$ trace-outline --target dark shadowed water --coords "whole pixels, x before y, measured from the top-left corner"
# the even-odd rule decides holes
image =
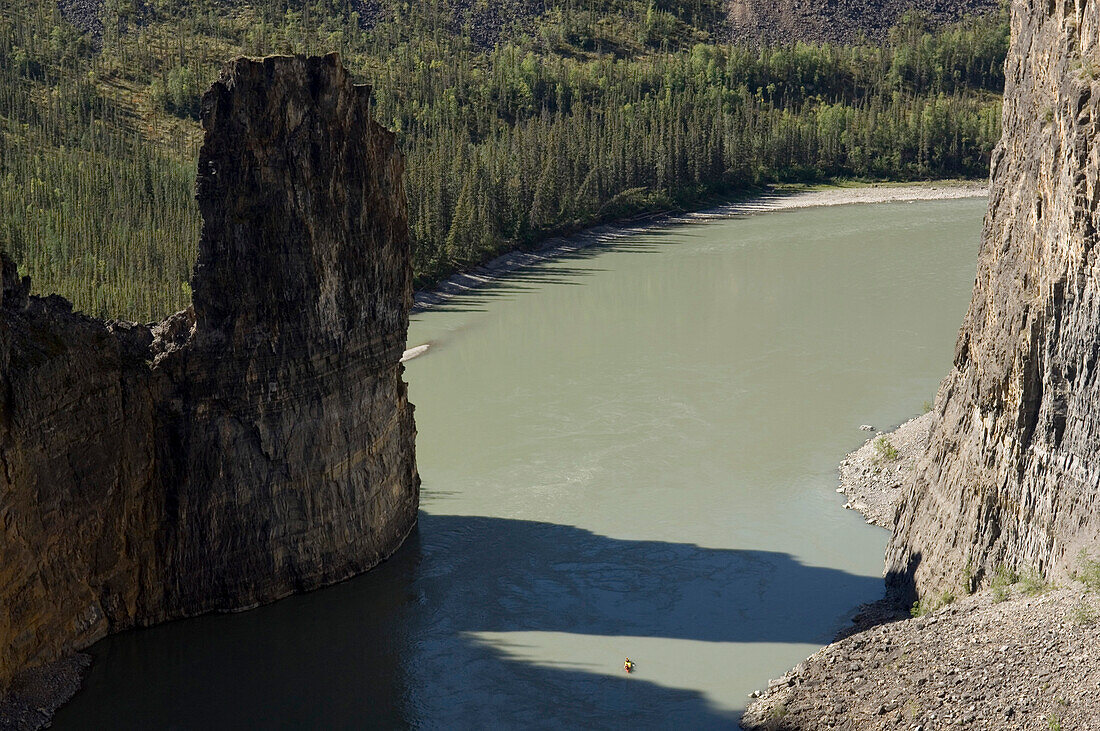
[[[420,528],[395,558],[365,577],[243,614],[200,618],[109,638],[92,648],[96,659],[83,692],[58,715],[56,728],[259,728],[726,727],[734,725],[750,694],[828,641],[856,604],[878,597],[886,533],[841,508],[835,465],[866,437],[859,424],[888,427],[919,413],[950,366],[955,336],[970,294],[984,199],[802,210],[668,228],[534,268],[415,319],[409,346],[432,342],[431,351],[409,364],[407,376],[417,410],[419,463],[425,485]],[[622,673],[626,655],[638,662],[635,675]]]

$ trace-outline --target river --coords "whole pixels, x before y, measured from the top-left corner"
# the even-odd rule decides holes
[[[203,617],[108,638],[92,648],[95,661],[82,692],[57,715],[55,728],[424,728],[731,727],[750,695],[828,641],[857,604],[879,597],[886,532],[865,524],[835,491],[837,462],[868,437],[858,426],[892,427],[919,412],[951,365],[955,336],[970,297],[985,199],[803,209],[668,227],[542,264],[414,317],[409,346],[432,343],[427,354],[408,363],[407,377],[416,412],[423,493],[420,527],[398,554],[378,570],[343,584],[241,614]],[[627,655],[638,663],[633,676],[622,672]]]

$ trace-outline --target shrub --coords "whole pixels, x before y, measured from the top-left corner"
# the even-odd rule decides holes
[[[1019,578],[1020,583],[1024,594],[1031,596],[1042,593],[1048,588],[1049,584],[1043,577],[1038,568],[1033,567],[1025,570]]]
[[[1075,578],[1083,583],[1092,591],[1100,591],[1100,561],[1092,559],[1087,551],[1083,550],[1079,553],[1078,565],[1078,569],[1075,573]]]
[[[968,559],[962,573],[962,580],[961,582],[963,591],[968,595],[972,595],[975,590],[975,572],[972,559],[968,557]]]
[[[998,603],[1003,601],[1008,598],[1008,589],[1013,585],[1017,583],[1019,579],[1018,574],[1012,569],[1004,565],[998,565],[995,570],[993,579],[991,583],[992,594],[994,601]]]
[[[1100,616],[1094,608],[1083,600],[1075,606],[1071,612],[1071,618],[1077,624],[1083,626],[1088,626],[1096,623]]]
[[[910,610],[911,616],[915,618],[923,616],[953,603],[957,599],[951,591],[945,591],[938,597],[932,597],[919,600],[913,604]]]
[[[896,448],[886,436],[880,436],[874,441],[874,446],[876,453],[876,462],[894,461],[898,458],[899,454]]]

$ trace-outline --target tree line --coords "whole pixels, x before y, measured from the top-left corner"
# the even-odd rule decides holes
[[[760,48],[719,42],[713,33],[714,2],[670,3],[594,0],[539,4],[486,44],[455,23],[464,22],[450,2],[396,3],[382,13],[342,0],[227,3],[210,0],[105,0],[101,32],[83,32],[61,17],[54,2],[13,0],[14,12],[0,17],[0,241],[34,279],[37,290],[60,292],[88,313],[151,320],[185,306],[200,225],[192,190],[198,140],[198,99],[225,60],[235,55],[339,50],[355,76],[373,85],[376,117],[395,131],[408,158],[407,189],[418,287],[512,249],[535,246],[549,236],[641,212],[689,206],[770,183],[851,178],[904,180],[985,176],[1000,129],[1000,104],[1008,31],[1003,15],[934,28],[917,16],[907,16],[883,43]]]

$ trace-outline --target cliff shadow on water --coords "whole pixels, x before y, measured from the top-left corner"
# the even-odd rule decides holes
[[[715,643],[824,643],[832,632],[821,625],[822,606],[833,595],[876,594],[882,579],[805,565],[787,554],[765,551],[716,549],[681,543],[610,538],[576,527],[524,520],[422,513],[418,528],[391,560],[367,575],[317,593],[299,596],[244,614],[210,616],[115,637],[95,649],[107,661],[94,663],[85,691],[58,715],[57,729],[91,727],[100,719],[116,728],[145,728],[174,721],[186,726],[268,723],[349,727],[368,719],[380,726],[476,727],[480,723],[503,725],[577,724],[596,727],[677,718],[695,728],[730,727],[740,713],[716,706],[699,691],[664,686],[647,680],[644,655],[637,674],[626,678],[618,655],[595,667],[585,660],[532,662],[523,657],[529,633],[562,633],[574,636],[621,637],[625,656],[648,637]],[[765,616],[751,607],[765,601],[776,610]],[[109,697],[126,698],[126,709],[102,702]]]

